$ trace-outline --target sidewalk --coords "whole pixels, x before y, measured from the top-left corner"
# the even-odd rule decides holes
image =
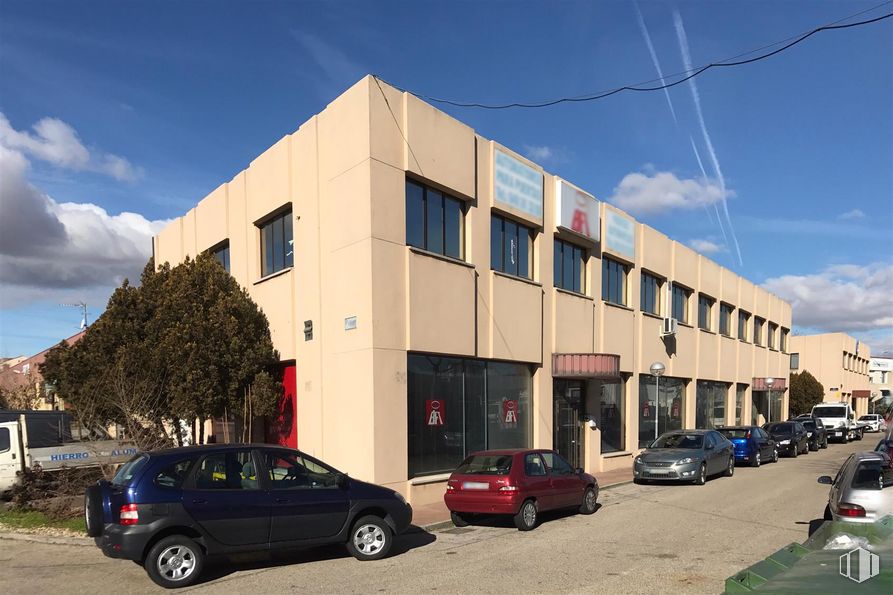
[[[438,502],[413,508],[413,524],[427,531],[442,529],[452,525],[449,512],[442,500]],[[601,489],[608,488],[629,483],[633,480],[632,467],[603,472],[594,473]]]

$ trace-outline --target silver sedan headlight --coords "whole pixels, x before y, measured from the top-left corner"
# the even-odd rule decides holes
[[[680,465],[682,465],[689,464],[694,462],[694,459],[690,457],[687,457],[680,460],[675,464]]]

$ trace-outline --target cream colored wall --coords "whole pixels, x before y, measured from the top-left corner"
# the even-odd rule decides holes
[[[799,372],[809,371],[825,388],[824,402],[834,402],[851,398],[854,390],[871,390],[871,385],[867,367],[863,362],[871,360],[870,347],[864,343],[860,344],[858,357],[859,361],[858,369],[845,369],[843,359],[844,353],[855,354],[857,339],[842,333],[826,333],[811,335],[800,335],[791,338],[790,352],[799,354]],[[832,387],[839,390],[832,391]]]
[[[357,477],[389,485],[421,504],[441,498],[443,485],[407,481],[407,350],[529,362],[534,373],[533,442],[538,447],[552,446],[552,352],[618,353],[626,381],[627,455],[601,457],[597,431],[585,431],[587,468],[601,470],[627,465],[637,446],[639,377],[658,359],[667,365],[667,375],[689,379],[685,418],[694,424],[696,378],[751,384],[753,376],[787,376],[787,356],[697,329],[697,296],[700,291],[716,299],[713,328],[717,330],[720,300],[790,328],[790,306],[650,227],[635,223],[637,252],[628,277],[628,308],[602,302],[600,245],[590,245],[585,297],[552,287],[555,178],[522,156],[478,135],[465,124],[408,95],[366,76],[291,135],[287,135],[155,238],[157,262],[178,262],[229,237],[232,273],[270,317],[274,342],[284,359],[297,359],[298,446]],[[544,174],[544,210],[541,218],[503,208],[504,213],[538,230],[533,247],[533,280],[520,280],[490,271],[490,219],[493,208],[493,154],[498,148]],[[464,263],[405,246],[405,181],[408,175],[468,202],[464,225]],[[680,326],[673,353],[659,337],[660,318],[645,315],[638,309],[641,268],[692,288],[688,326]],[[295,267],[280,275],[261,281],[258,220],[290,202],[293,210]],[[305,342],[302,330],[305,319],[313,322],[313,340]],[[357,329],[344,331],[344,318],[357,316]],[[607,211],[616,207],[601,203],[601,222]],[[666,315],[667,284],[660,304]],[[732,320],[733,335],[737,333],[737,309]],[[734,383],[729,405],[734,416]]]

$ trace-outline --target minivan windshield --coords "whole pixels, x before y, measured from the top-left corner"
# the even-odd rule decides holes
[[[465,459],[457,468],[455,472],[459,474],[470,475],[505,475],[509,474],[512,463],[512,455],[472,455]]]
[[[694,434],[665,434],[657,439],[649,448],[672,448],[695,449],[701,449],[703,446],[704,435]]]
[[[144,466],[148,459],[147,455],[136,455],[120,467],[111,481],[112,485],[123,486],[128,486],[130,483],[134,475]]]
[[[815,407],[813,410],[813,415],[819,417],[824,417],[837,418],[846,417],[846,408],[841,406],[825,406],[821,407]]]

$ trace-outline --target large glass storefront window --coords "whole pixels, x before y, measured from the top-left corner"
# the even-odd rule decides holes
[[[784,420],[782,413],[782,407],[783,391],[771,391],[771,399],[769,391],[753,391],[753,404],[752,408],[753,412],[753,423],[759,425],[770,421],[775,422]]]
[[[492,448],[529,447],[531,438],[531,427],[532,375],[528,365],[414,354],[408,355],[408,462],[410,478],[421,475],[451,472],[470,452]]]
[[[744,402],[746,393],[747,385],[741,384],[736,385],[735,419],[735,424],[740,426],[743,422],[743,418]]]
[[[685,406],[685,393],[686,381],[678,378],[661,377],[659,381],[659,396],[655,384],[655,377],[647,374],[641,374],[639,380],[639,437],[638,444],[640,448],[644,448],[655,439],[655,423],[659,433],[682,429]]]
[[[711,429],[725,424],[726,401],[728,393],[728,384],[716,382],[698,380],[697,384],[696,405],[696,428],[706,428]]]
[[[625,381],[619,383],[611,384],[601,384],[601,388],[598,426],[601,431],[601,453],[625,451],[625,414]]]

